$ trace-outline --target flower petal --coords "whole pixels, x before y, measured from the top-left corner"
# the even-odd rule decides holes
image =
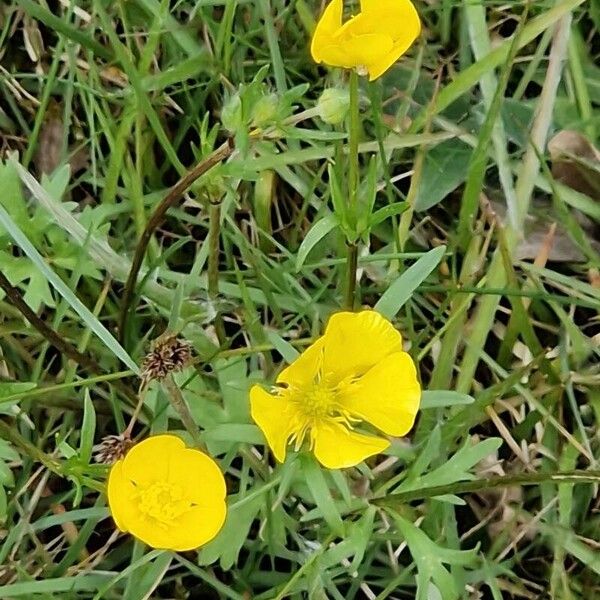
[[[396,43],[388,54],[369,64],[367,64],[367,70],[369,74],[369,80],[374,81],[382,75],[410,48],[416,37],[414,38],[407,37]]]
[[[313,428],[311,434],[314,445],[314,453],[316,457],[323,466],[332,469],[348,468],[357,465],[367,458],[383,451],[389,447],[390,442],[382,438],[363,435],[349,430],[338,423],[332,421],[322,423]]]
[[[291,364],[282,371],[277,378],[277,383],[283,383],[299,387],[311,384],[315,379],[320,369],[322,362],[324,339],[322,336],[310,346]]]
[[[393,38],[394,42],[411,38],[408,48],[420,33],[421,29],[421,22],[417,11],[411,0],[361,0],[361,15],[367,19],[370,24],[369,32],[375,31],[389,35]]]
[[[346,39],[341,40],[337,43],[324,47],[322,51],[323,60],[326,64],[348,68],[361,67],[377,61],[388,54],[393,49],[393,41],[391,37],[387,35],[378,33],[368,33],[359,35],[352,35]]]
[[[384,358],[357,381],[349,385],[340,398],[340,402],[348,412],[368,422],[389,435],[404,436],[413,426],[420,403],[421,389],[417,376],[415,364],[406,352],[398,352]]]
[[[262,431],[275,457],[280,462],[284,462],[286,455],[286,447],[297,423],[296,412],[292,404],[282,397],[270,394],[256,384],[250,389],[251,416]]]
[[[334,314],[330,319],[324,334],[325,342],[323,361],[323,375],[330,375],[332,382],[338,382],[349,376],[359,377],[384,358],[390,354],[402,351],[402,337],[389,321],[375,311],[367,310],[358,313],[342,312]]]
[[[326,8],[318,22],[311,43],[311,53],[314,60],[318,63],[323,62],[322,51],[323,47],[329,45],[334,34],[342,25],[343,4],[343,0],[333,0]]]
[[[153,482],[168,479],[171,454],[186,447],[184,443],[178,436],[165,434],[152,436],[135,445],[124,458],[123,469],[124,476],[141,486],[146,486]]]
[[[195,449],[187,448],[173,453],[171,457],[168,479],[169,483],[176,484],[183,488],[190,499],[194,504],[201,507],[205,510],[210,510],[213,504],[217,504],[226,497],[226,486],[224,477],[219,467],[215,461],[204,453]]]
[[[129,530],[128,525],[131,519],[137,512],[137,508],[133,501],[136,491],[136,489],[132,481],[125,477],[123,471],[123,466],[124,458],[116,462],[111,468],[108,479],[107,492],[109,507],[112,517],[119,530],[126,532]]]
[[[151,547],[157,549],[172,550],[176,549],[173,542],[177,539],[178,528],[157,523],[156,520],[146,517],[139,513],[134,516],[128,524],[129,528],[129,533]]]
[[[227,506],[224,500],[214,502],[209,506],[202,507],[198,506],[187,512],[178,519],[175,526],[170,530],[171,540],[171,544],[169,549],[177,551],[185,551],[194,549],[205,544],[213,539],[219,532],[223,526],[227,512]]]

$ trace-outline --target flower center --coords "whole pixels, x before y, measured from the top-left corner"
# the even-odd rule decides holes
[[[146,487],[141,489],[138,494],[138,507],[141,513],[145,516],[156,520],[161,527],[165,527],[172,524],[172,522],[191,508],[191,502],[186,499],[180,486],[166,482],[155,482]]]
[[[345,409],[340,399],[341,393],[350,383],[350,379],[334,384],[325,376],[320,375],[310,384],[299,387],[292,386],[279,392],[288,398],[291,404],[295,406],[293,432],[290,441],[298,451],[309,434],[311,446],[315,443],[312,434],[315,427],[328,421],[332,421],[343,424],[350,428],[355,420]]]
[[[320,382],[315,382],[309,388],[302,390],[299,396],[302,396],[296,401],[301,403],[302,410],[308,417],[321,418],[330,414],[335,406],[336,400],[336,389],[329,387],[326,383]]]

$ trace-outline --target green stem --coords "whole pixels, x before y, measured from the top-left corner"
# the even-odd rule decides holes
[[[548,482],[561,483],[593,483],[598,484],[600,480],[600,471],[586,470],[577,470],[565,472],[524,473],[511,476],[497,477],[470,481],[456,482],[451,484],[417,489],[389,495],[383,498],[378,498],[372,501],[373,504],[393,508],[397,508],[409,502],[416,500],[422,500],[444,495],[470,493],[498,488],[503,488],[521,485],[537,485]]]
[[[201,439],[200,429],[194,420],[179,388],[173,378],[171,374],[168,374],[163,381],[168,393],[169,399],[171,404],[177,413],[181,421],[185,428],[191,436],[196,447],[205,450],[204,444]]]
[[[358,247],[356,243],[348,243],[347,248],[348,248],[347,269],[346,293],[345,300],[345,308],[350,311],[354,310],[356,302],[357,265],[358,261]]]
[[[348,214],[350,227],[356,229],[358,217],[359,160],[359,143],[360,129],[358,73],[353,69],[350,73],[350,102],[348,166],[349,176],[349,207]],[[358,246],[356,240],[356,231],[353,239],[347,239],[348,248],[345,307],[349,310],[353,310],[356,302],[356,278],[358,259]]]
[[[208,237],[209,241],[208,268],[208,293],[209,299],[216,306],[218,302],[219,290],[219,266],[220,244],[220,226],[221,202],[210,202],[209,219],[209,233]],[[215,320],[215,328],[218,341],[220,346],[224,345],[226,339],[226,335],[222,316],[217,309]]]
[[[359,116],[358,87],[358,73],[353,69],[350,74],[350,111],[349,134],[349,201],[351,214],[354,219],[356,218],[357,203],[359,174],[359,153],[358,155],[360,121]]]

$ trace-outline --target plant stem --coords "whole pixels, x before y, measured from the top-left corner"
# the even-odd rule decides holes
[[[356,301],[357,266],[358,260],[358,244],[349,242],[347,245],[348,252],[347,261],[347,278],[346,285],[345,308],[350,311],[354,310]]]
[[[349,203],[352,216],[356,218],[358,188],[359,174],[358,145],[359,145],[359,129],[360,125],[359,116],[358,89],[358,73],[353,69],[350,74],[350,95],[349,148]]]
[[[177,413],[182,423],[192,438],[196,447],[204,450],[205,448],[201,438],[200,430],[193,418],[179,388],[170,373],[164,378],[163,383],[168,393],[169,401]]]
[[[186,174],[172,187],[164,198],[153,211],[137,244],[123,293],[119,328],[121,342],[124,338],[125,323],[134,294],[139,272],[148,246],[154,232],[162,223],[169,209],[177,204],[192,184],[203,175],[217,165],[224,161],[232,155],[234,151],[233,143],[228,140],[207,156]]]
[[[356,229],[358,218],[359,159],[359,140],[360,130],[358,73],[354,70],[350,71],[350,101],[348,165],[349,179],[349,207],[348,214],[350,227]],[[345,307],[349,310],[354,310],[356,298],[356,277],[358,258],[358,246],[355,234],[354,239],[347,239],[348,254],[347,267]]]
[[[415,489],[388,495],[383,498],[378,498],[371,501],[375,505],[395,508],[416,500],[423,500],[443,495],[471,493],[493,489],[511,487],[519,485],[537,485],[548,482],[573,484],[578,483],[598,484],[600,480],[600,471],[586,470],[577,470],[565,472],[554,472],[528,473],[468,481],[456,482],[451,484]]]
[[[208,296],[210,301],[214,303],[216,312],[215,321],[215,328],[218,341],[221,347],[224,345],[226,338],[223,319],[217,308],[219,292],[219,265],[220,243],[220,227],[221,201],[217,202],[210,202],[209,217],[209,228],[208,241],[209,245],[208,262]]]

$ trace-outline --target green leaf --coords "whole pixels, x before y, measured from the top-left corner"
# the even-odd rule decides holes
[[[266,336],[268,340],[283,357],[286,362],[290,364],[296,360],[300,354],[290,343],[285,340],[273,330],[266,330]]]
[[[73,292],[51,268],[13,220],[3,206],[0,206],[0,224],[4,226],[17,245],[25,252],[35,266],[81,318],[84,322],[125,365],[136,373],[140,372],[139,367],[112,335],[89,309],[77,298]]]
[[[395,316],[417,288],[430,275],[440,262],[446,250],[446,246],[440,246],[429,251],[401,275],[387,289],[373,308],[386,318],[391,319]]]
[[[4,487],[0,486],[0,523],[5,523],[7,516],[7,496]]]
[[[458,140],[448,140],[432,148],[427,152],[424,163],[421,181],[415,202],[415,211],[427,211],[444,199],[453,191],[466,180],[468,168],[472,153],[472,149],[466,144]]]
[[[474,403],[474,398],[466,394],[453,391],[439,390],[428,390],[422,392],[420,408],[421,410],[458,405],[468,405]]]
[[[2,190],[2,194],[0,194],[0,204],[9,210],[14,220],[22,229],[27,230],[30,224],[30,219],[27,207],[22,191],[20,180],[18,174],[12,164],[0,162],[0,190]],[[0,228],[0,235],[5,232]]]
[[[10,468],[4,461],[0,461],[0,486],[10,487],[14,487],[14,477],[12,472]]]
[[[96,424],[96,416],[94,406],[90,397],[89,390],[86,388],[84,395],[84,410],[80,441],[79,454],[81,459],[85,464],[89,464],[91,460]]]
[[[249,424],[227,423],[229,424],[218,425],[205,431],[202,436],[206,441],[217,442],[229,442],[234,441],[240,443],[256,444],[260,445],[265,443],[264,437],[261,431],[256,425]]]
[[[501,446],[502,438],[489,438],[482,442],[472,445],[465,445],[441,466],[422,476],[412,477],[404,481],[394,492],[403,492],[416,489],[446,485],[460,481],[475,479],[475,475],[471,474],[470,469]]]
[[[342,536],[344,529],[342,519],[325,478],[324,472],[312,455],[304,454],[300,458],[305,480],[316,504],[323,517],[329,526],[332,532]]]
[[[236,563],[242,547],[247,539],[250,528],[264,502],[263,494],[259,494],[250,500],[242,504],[243,497],[236,495],[229,497],[230,506],[225,523],[222,530],[215,539],[202,548],[198,561],[200,565],[209,565],[219,560],[221,568],[227,571]],[[236,501],[241,503],[236,507]]]
[[[371,228],[376,226],[380,224],[392,216],[396,216],[402,214],[408,208],[408,204],[405,202],[397,202],[386,206],[372,213],[369,224]]]
[[[8,398],[16,394],[23,394],[23,393],[37,388],[37,384],[33,382],[0,382],[0,404],[3,402],[4,398]]]
[[[330,214],[322,218],[316,221],[316,222],[306,235],[298,251],[296,262],[296,272],[300,271],[310,252],[325,236],[338,226],[338,220],[336,216],[332,214]]]
[[[395,521],[398,528],[404,537],[413,558],[417,566],[417,591],[416,600],[429,600],[430,585],[432,580],[439,590],[444,590],[444,600],[458,600],[461,591],[457,589],[455,580],[450,573],[443,565],[443,563],[462,566],[472,566],[476,560],[477,549],[467,551],[453,550],[441,547],[429,538],[425,533],[410,522],[399,515],[395,515]]]

